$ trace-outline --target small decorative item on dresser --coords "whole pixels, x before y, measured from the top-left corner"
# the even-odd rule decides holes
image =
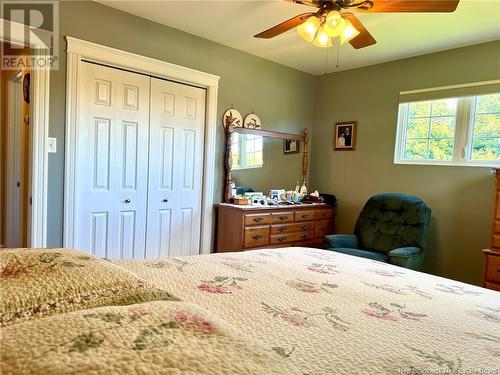
[[[284,154],[292,154],[299,153],[299,142],[298,140],[284,139],[283,142],[283,150]]]
[[[483,287],[499,291],[500,291],[500,169],[493,169],[491,173],[495,175],[495,185],[493,219],[491,249],[483,249],[484,257]]]
[[[333,142],[335,151],[351,151],[355,150],[356,140],[356,131],[357,121],[350,121],[346,122],[338,122],[335,124]]]

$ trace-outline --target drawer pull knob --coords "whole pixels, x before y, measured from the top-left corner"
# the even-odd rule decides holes
[[[279,219],[282,221],[286,220],[288,217],[289,216],[279,216]]]
[[[307,214],[303,214],[302,217],[303,218],[305,219],[309,217],[309,215]]]
[[[288,230],[288,227],[284,226],[282,227],[280,227],[279,230],[280,232],[284,232]]]
[[[278,238],[278,241],[283,242],[287,240],[287,237],[282,237]]]
[[[305,234],[300,237],[303,239],[307,239],[307,234],[306,236]]]
[[[124,203],[127,204],[131,203],[131,200],[130,199],[126,199],[125,198]]]
[[[310,228],[310,225],[308,224],[304,225],[302,227],[303,230],[306,230]]]
[[[322,213],[322,217],[325,217],[329,215],[326,213]]]
[[[261,235],[254,235],[252,238],[255,240],[259,240],[263,238],[263,236]]]
[[[252,220],[255,222],[260,222],[264,219],[261,217],[257,217]]]

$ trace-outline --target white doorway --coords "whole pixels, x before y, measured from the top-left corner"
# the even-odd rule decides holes
[[[188,181],[186,172],[186,180],[188,188],[182,195],[164,196],[168,192],[157,189],[157,196],[162,198],[159,202],[153,197],[154,202],[149,200],[154,194],[154,189],[148,187],[148,202],[146,212],[147,217],[155,208],[164,215],[156,221],[156,225],[167,229],[168,208],[174,221],[174,203],[192,198],[188,190],[193,190],[199,195],[192,203],[192,207],[184,206],[182,221],[191,231],[183,231],[194,235],[198,238],[176,237],[178,228],[170,224],[170,243],[165,242],[167,232],[163,230],[159,240],[147,243],[147,249],[144,254],[137,246],[133,251],[133,257],[156,257],[166,255],[177,255],[189,253],[211,253],[213,246],[213,230],[215,175],[215,147],[217,120],[217,108],[218,76],[89,42],[67,36],[67,70],[65,152],[64,234],[63,243],[64,247],[76,247],[78,228],[76,224],[78,219],[78,147],[79,127],[82,122],[80,110],[81,99],[79,93],[82,82],[82,73],[84,64],[92,63],[106,66],[132,74],[140,74],[172,82],[173,84],[198,90],[188,95],[191,99],[197,98],[198,92],[205,93],[193,107],[193,101],[176,101],[184,105],[184,113],[192,114],[196,107],[196,120],[200,121],[203,137],[196,139],[196,133],[184,132],[188,147],[184,149],[202,157],[191,163],[187,163],[185,167],[195,173],[196,178]],[[136,237],[139,232],[133,231],[133,242],[130,236],[121,238],[115,234],[108,234],[111,228],[108,224],[99,235],[100,243],[106,242],[108,249],[108,256],[113,257],[132,253],[130,248],[120,248],[120,241],[127,244],[144,242]],[[136,213],[123,217],[123,225],[134,223]],[[150,147],[147,151],[148,157],[148,175],[152,167],[149,166],[149,159],[159,158],[158,152],[149,152]],[[188,214],[190,209],[199,206],[198,212]],[[112,241],[117,245],[110,245],[110,235],[119,238]],[[132,208],[133,199],[123,196],[123,202],[128,199]],[[168,102],[171,98],[167,94],[165,107],[172,106]],[[94,239],[87,240],[87,252]],[[163,133],[167,145],[168,143],[168,131]],[[102,81],[113,81],[105,76]],[[146,232],[149,237],[148,227],[146,218]],[[101,222],[107,221],[103,214]],[[183,111],[175,109],[181,115]],[[129,231],[120,232],[129,235]],[[87,152],[93,152],[90,147]],[[142,199],[139,194],[137,199]],[[168,203],[173,203],[169,208]]]
[[[6,130],[7,138],[5,143],[6,147],[4,155],[6,159],[5,162],[6,169],[5,174],[6,179],[5,184],[5,247],[14,248],[27,246],[26,241],[26,221],[28,213],[25,209],[27,206],[23,198],[23,192],[28,185],[25,172],[26,164],[29,158],[24,147],[27,135],[23,118],[23,102],[22,79],[22,71],[12,75],[7,84],[7,117]]]
[[[102,257],[117,259],[133,259],[156,258],[163,256],[195,255],[200,253],[201,207],[205,113],[205,89],[154,78],[149,76],[89,62],[81,62],[78,94],[79,100],[79,121],[76,136],[75,185],[75,208],[74,247]]]

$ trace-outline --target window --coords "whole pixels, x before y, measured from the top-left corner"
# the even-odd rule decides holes
[[[233,169],[237,169],[258,168],[263,166],[263,140],[261,136],[250,134],[244,134],[232,133],[232,159]]]
[[[428,100],[418,100],[399,104],[398,128],[395,155],[395,163],[410,164],[465,165],[492,166],[498,166],[500,162],[500,93],[482,95]]]

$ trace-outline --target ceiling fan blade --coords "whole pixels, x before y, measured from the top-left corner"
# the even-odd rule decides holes
[[[254,37],[259,38],[265,38],[267,39],[272,38],[293,28],[300,25],[306,21],[310,16],[316,14],[312,12],[304,13],[294,17],[275,26],[260,33],[255,35]]]
[[[372,13],[381,12],[455,12],[460,0],[372,0],[374,4],[372,8],[368,10],[358,9],[361,12],[368,12]]]
[[[343,12],[342,15],[345,19],[349,20],[354,27],[360,32],[360,34],[348,42],[356,49],[363,48],[377,43],[373,37],[359,20],[353,13]]]

